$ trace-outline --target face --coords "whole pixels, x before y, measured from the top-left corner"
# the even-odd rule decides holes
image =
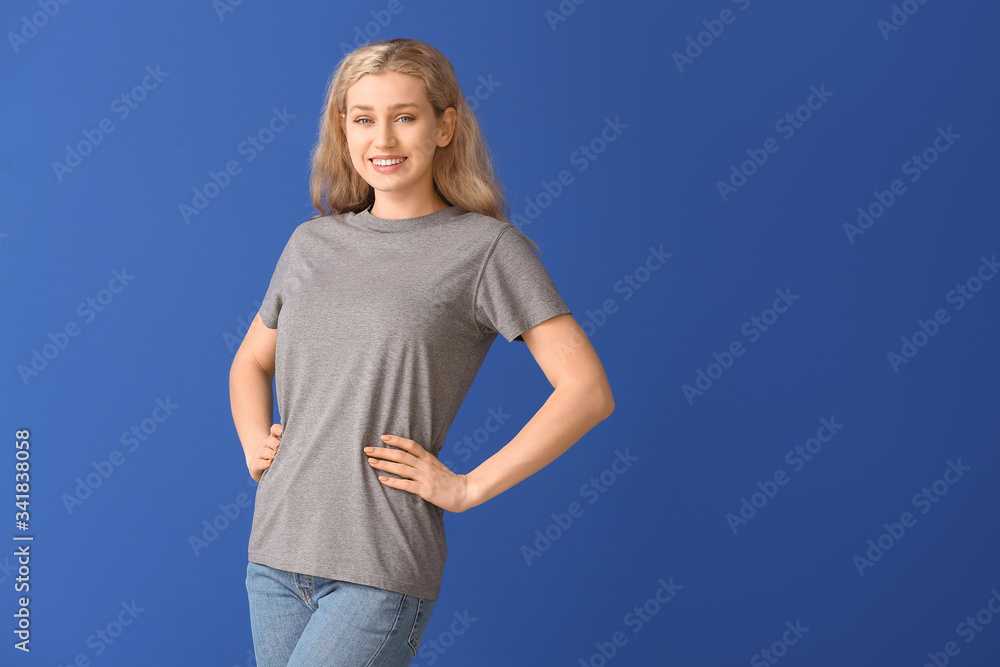
[[[440,119],[436,118],[419,78],[388,70],[378,75],[364,75],[348,89],[346,99],[347,112],[341,116],[353,165],[358,172],[376,191],[376,196],[399,201],[421,201],[434,199],[432,163],[437,148],[445,146],[451,141],[455,112],[450,106]],[[375,164],[372,158],[386,159],[389,163]]]

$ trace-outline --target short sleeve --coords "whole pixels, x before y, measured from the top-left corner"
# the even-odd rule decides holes
[[[288,277],[291,260],[294,232],[286,244],[279,258],[259,310],[261,319],[265,326],[271,329],[276,329],[278,324],[278,318],[283,301],[288,282]]]
[[[514,225],[509,223],[500,233],[486,260],[478,283],[475,301],[475,320],[480,327],[500,334],[509,342],[519,341],[524,342],[520,334],[536,325],[555,316],[571,312],[559,293],[550,275],[526,239]]]

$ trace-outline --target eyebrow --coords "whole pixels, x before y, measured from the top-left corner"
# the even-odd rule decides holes
[[[410,102],[404,102],[400,103],[396,103],[389,106],[388,109],[391,112],[403,108],[412,107],[419,108],[417,104]],[[348,111],[349,113],[355,109],[358,109],[364,111],[375,111],[371,105],[354,104]]]

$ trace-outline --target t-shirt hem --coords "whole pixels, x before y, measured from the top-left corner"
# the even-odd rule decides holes
[[[287,560],[257,551],[250,550],[247,555],[250,561],[283,570],[343,581],[382,589],[428,600],[437,600],[440,593],[440,587],[434,588],[428,588],[424,585],[390,579],[381,574],[370,571],[348,570],[331,571],[318,567],[296,565]]]

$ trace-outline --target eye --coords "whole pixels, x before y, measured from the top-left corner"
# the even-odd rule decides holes
[[[361,124],[368,124],[361,121],[368,121],[371,120],[365,117],[361,117],[354,120],[354,123]],[[398,120],[408,119],[411,121],[415,121],[414,117],[407,115],[402,117]]]

